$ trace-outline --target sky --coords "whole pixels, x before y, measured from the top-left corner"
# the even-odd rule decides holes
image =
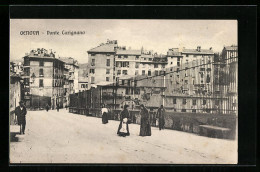
[[[125,20],[91,19],[10,19],[10,61],[22,61],[22,57],[23,57],[33,49],[40,48],[51,49],[56,52],[56,56],[65,57],[72,57],[80,63],[88,63],[88,58],[87,51],[107,41],[107,39],[113,40],[117,40],[119,46],[125,46],[132,49],[141,49],[142,45],[147,50],[151,50],[158,53],[166,54],[169,48],[180,48],[184,47],[190,49],[195,49],[198,45],[203,49],[208,49],[212,47],[214,52],[220,52],[224,46],[228,46],[233,44],[237,45],[237,20]],[[60,34],[64,30],[67,31],[85,31],[85,35],[74,35],[74,36]],[[40,31],[40,35],[21,35],[20,31]],[[60,35],[47,35],[47,31],[59,31]]]

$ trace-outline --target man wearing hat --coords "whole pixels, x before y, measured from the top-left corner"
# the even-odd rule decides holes
[[[15,111],[15,115],[17,116],[18,121],[18,125],[20,125],[20,134],[24,134],[26,123],[26,117],[27,111],[25,106],[24,105],[23,101],[20,101],[19,104],[21,106],[16,107]]]

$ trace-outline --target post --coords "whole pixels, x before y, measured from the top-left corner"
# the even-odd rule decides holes
[[[162,103],[164,107],[165,105],[165,75],[166,71],[164,69],[163,82],[163,103]]]

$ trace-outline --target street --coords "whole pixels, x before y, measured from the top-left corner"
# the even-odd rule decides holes
[[[140,126],[136,124],[129,124],[130,137],[120,137],[116,134],[119,123],[119,121],[110,120],[108,124],[102,124],[101,118],[89,117],[82,115],[68,113],[68,110],[62,109],[58,112],[52,109],[48,112],[44,111],[28,111],[25,135],[14,134],[19,131],[19,126],[11,125],[10,130],[12,135],[10,145],[10,163],[133,163],[182,164],[235,164],[237,161],[237,142],[234,140],[228,140],[204,137],[189,133],[167,129],[160,131],[158,128],[152,127],[152,136],[148,137],[140,137],[139,132]]]

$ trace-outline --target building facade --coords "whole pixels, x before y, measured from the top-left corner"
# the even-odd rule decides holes
[[[35,109],[35,108],[42,109],[48,104],[53,110],[58,106],[63,108],[64,96],[64,62],[56,58],[55,59],[55,54],[51,52],[49,54],[46,49],[42,49],[38,48],[37,50],[33,50],[28,54],[24,58],[24,74],[25,96],[26,106]]]
[[[99,46],[92,49],[88,51],[89,74],[88,77],[88,89],[92,88],[91,87],[91,84],[96,84],[104,82],[108,84],[114,82],[115,78],[115,52],[117,47],[117,41],[115,40],[112,41],[108,40],[107,43],[101,44]]]
[[[14,112],[16,107],[19,106],[19,103],[22,99],[23,101],[23,85],[21,76],[12,71],[14,69],[10,70],[10,76],[9,93],[9,104],[10,120],[10,124],[14,124],[15,115]]]

